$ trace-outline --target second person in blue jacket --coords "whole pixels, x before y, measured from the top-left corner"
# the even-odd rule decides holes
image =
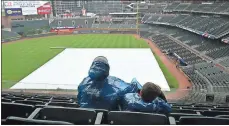
[[[148,83],[144,84],[140,92],[140,93],[126,93],[122,99],[122,110],[125,111],[146,112],[149,113],[158,113],[168,115],[171,111],[171,106],[168,104],[166,99],[164,95],[159,86],[156,85],[150,82],[146,82]]]

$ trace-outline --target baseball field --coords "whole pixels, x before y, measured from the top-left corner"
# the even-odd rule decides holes
[[[2,44],[2,88],[9,88],[19,81],[44,64],[58,54],[64,50],[63,48],[149,48],[148,44],[143,40],[137,39],[132,35],[107,34],[84,34],[82,35],[74,35],[54,36],[37,38],[20,40],[16,42],[11,42]],[[178,83],[174,76],[170,73],[157,56],[155,56],[163,73],[165,76],[170,88],[178,88]],[[52,47],[64,47],[57,49],[52,49]]]

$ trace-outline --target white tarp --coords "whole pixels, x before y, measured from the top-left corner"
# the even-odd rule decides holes
[[[132,79],[135,78],[142,84],[148,82],[152,82],[159,85],[163,91],[171,91],[166,80],[155,58],[150,49],[65,49],[65,50],[39,68],[23,79],[18,83],[14,85],[11,89],[59,89],[57,88],[64,89],[76,89],[83,79],[83,78],[88,76],[88,71],[94,58],[98,56],[106,56],[110,65],[110,75],[118,77],[127,82],[131,82]]]

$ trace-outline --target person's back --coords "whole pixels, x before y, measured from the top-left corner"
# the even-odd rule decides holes
[[[140,93],[129,93],[125,94],[122,100],[122,110],[125,111],[133,111],[140,112],[155,113],[159,113],[168,114],[171,110],[171,106],[168,104],[166,99],[163,93],[160,88],[156,85],[148,82],[149,83],[144,84],[142,88]]]
[[[97,57],[93,62],[89,71],[89,76],[85,78],[84,79],[78,87],[78,94],[77,98],[78,100],[78,104],[83,108],[108,109],[106,110],[118,110],[119,98],[121,97],[128,92],[137,92],[138,88],[138,87],[126,83],[122,80],[116,77],[110,76],[109,75],[109,70],[110,68],[107,59],[104,57]]]

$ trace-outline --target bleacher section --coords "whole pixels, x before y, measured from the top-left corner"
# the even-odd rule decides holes
[[[214,50],[210,50],[208,54],[207,55],[213,58],[214,59],[215,59],[228,56],[229,54],[229,47],[227,44],[226,46],[219,49]]]
[[[184,59],[184,61],[188,63],[189,65],[194,64],[201,62],[205,62],[201,58],[195,55],[195,54],[181,46],[175,42],[165,35],[154,35],[152,36],[151,37],[152,41],[157,44],[158,47],[162,50],[170,50],[172,52],[177,53],[180,57]]]
[[[191,102],[195,101],[200,102],[205,102],[205,98],[206,92],[210,92],[216,95],[216,101],[221,103],[225,101],[224,93],[229,93],[229,73],[216,66],[211,63],[207,63],[200,57],[183,47],[172,39],[169,37],[172,37],[178,40],[196,50],[203,53],[203,52],[207,55],[212,54],[211,58],[217,57],[221,58],[229,55],[222,51],[227,50],[228,52],[228,45],[214,40],[204,38],[196,34],[194,34],[188,31],[177,28],[171,27],[167,27],[156,25],[149,25],[149,31],[141,31],[140,33],[141,37],[150,39],[163,51],[169,51],[177,53],[182,58],[187,62],[190,66],[182,68],[186,75],[189,77],[193,84],[191,94],[188,98],[187,97],[185,102]],[[214,51],[220,51],[217,53]]]
[[[154,4],[150,4],[148,8],[149,8],[148,11],[148,12],[153,13],[159,13],[163,12],[163,11],[166,6],[165,4],[155,3]]]
[[[151,113],[131,112],[125,111],[109,111],[101,109],[82,109],[78,107],[76,96],[62,96],[39,94],[35,95],[30,93],[27,94],[2,92],[2,113],[1,120],[2,124],[32,124],[30,125],[39,124],[64,124],[66,125],[73,124],[77,125],[78,124],[84,125],[89,124],[108,124],[119,125],[132,124],[145,125],[143,124],[152,125],[161,125],[188,124],[203,124],[207,125],[212,124],[225,124],[223,125],[229,124],[228,114],[229,112],[229,104],[200,104],[196,102],[188,104],[181,103],[177,103],[169,102],[172,107],[172,112],[168,115],[159,114]]]
[[[173,3],[168,5],[164,10],[166,12],[176,11],[187,12],[195,12],[214,13],[229,14],[229,2],[217,3],[218,2],[214,3],[209,4],[211,3],[206,4],[208,3],[189,3],[185,2],[187,3]]]
[[[222,65],[226,67],[229,67],[229,58],[225,58],[227,59],[223,59],[220,63]]]
[[[118,12],[124,12],[124,10],[126,6],[124,4],[123,5],[121,1],[108,1],[104,2],[100,1],[92,1],[87,3],[88,5],[88,10],[86,11],[98,14],[106,14]]]
[[[22,37],[20,35],[14,32],[2,30],[1,32],[2,36],[1,41],[4,42],[12,41],[20,39]]]
[[[218,92],[222,93],[225,92],[229,92],[229,74],[222,70],[218,67],[217,68],[214,64],[210,63],[205,63],[201,64],[196,64],[194,69],[196,70],[205,77],[206,77],[211,84],[212,85],[208,85],[213,87],[212,88],[213,92]]]
[[[182,15],[176,14],[178,15],[170,14],[153,14],[150,16],[149,17],[147,13],[147,17],[144,18],[144,20],[147,20],[147,23],[154,23],[154,24],[158,22],[161,23],[165,23],[168,25],[179,27],[185,29],[187,29],[192,30],[192,31],[201,35],[207,34],[208,35],[214,36],[214,38],[218,38],[225,35],[229,33],[229,18],[225,17],[221,17],[203,16],[198,16],[190,15],[184,14],[186,15]],[[147,19],[145,18],[150,17]]]

